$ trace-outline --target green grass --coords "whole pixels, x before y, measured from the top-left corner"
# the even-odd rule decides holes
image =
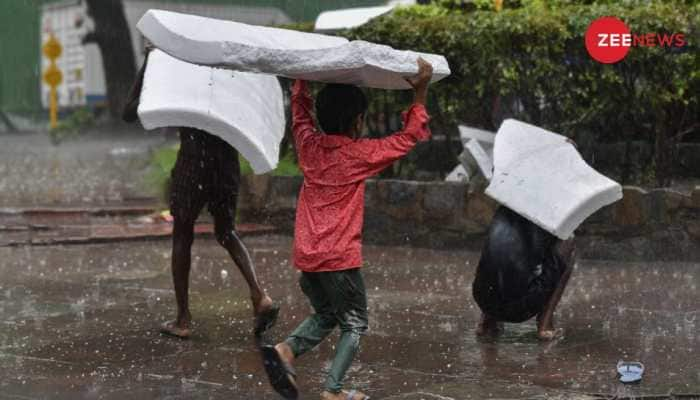
[[[144,179],[144,184],[148,190],[157,195],[162,199],[167,199],[167,193],[171,171],[175,164],[177,157],[177,153],[179,149],[179,145],[161,147],[152,153],[148,172]]]
[[[91,110],[85,106],[76,110],[64,118],[59,120],[56,127],[49,130],[49,136],[53,144],[58,145],[63,141],[77,136],[94,126],[95,122],[94,116]]]
[[[293,151],[289,151],[284,157],[280,159],[277,168],[270,173],[274,176],[301,176],[302,174],[299,168],[295,159]]]
[[[297,164],[292,151],[290,151],[282,158],[279,161],[277,168],[268,173],[274,176],[301,176],[301,172]],[[241,175],[244,176],[253,174],[253,170],[248,161],[241,157],[240,159]]]
[[[176,162],[179,145],[161,147],[153,153],[151,158],[148,172],[145,177],[144,184],[148,189],[155,190],[155,193],[165,200],[172,169]],[[279,161],[277,168],[269,173],[273,176],[300,176],[301,172],[294,158],[294,154],[291,151]],[[254,174],[249,162],[240,156],[240,165],[241,175],[244,176]]]

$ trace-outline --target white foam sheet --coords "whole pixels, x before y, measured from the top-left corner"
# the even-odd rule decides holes
[[[487,147],[492,147],[495,140],[495,134],[497,133],[477,128],[470,127],[465,125],[460,125],[458,128],[460,133],[460,137],[462,142],[465,146],[472,138],[477,140]]]
[[[622,188],[618,183],[602,175],[586,164],[576,149],[565,137],[532,125],[508,118],[501,126],[496,136],[494,151],[494,176],[486,190],[486,194],[561,239],[568,239],[582,222],[597,210],[622,198]]]
[[[470,139],[465,146],[465,149],[476,165],[483,176],[490,181],[493,176],[493,170],[492,151],[486,150],[477,139]]]
[[[459,164],[446,176],[445,181],[448,182],[462,182],[469,181],[469,175],[464,166]]]
[[[138,111],[139,118],[146,129],[183,126],[197,128],[218,136],[238,150],[250,163],[255,173],[261,174],[274,169],[278,163],[280,143],[284,135],[285,119],[282,89],[277,79],[273,76],[220,69],[186,63],[156,49],[148,57]]]
[[[322,12],[317,18],[315,22],[314,30],[319,32],[326,31],[335,31],[357,27],[366,23],[371,19],[387,13],[396,7],[393,4],[388,6],[366,7],[342,9]]]
[[[468,150],[464,149],[463,150],[458,157],[458,159],[463,167],[467,173],[470,179],[478,174],[478,167],[475,160]]]
[[[463,163],[467,163],[471,166],[471,170],[475,172],[478,170],[484,178],[490,181],[493,174],[493,149],[496,133],[489,131],[464,125],[458,127],[460,134],[460,138],[464,147],[464,153],[461,157]]]
[[[274,28],[257,26],[160,10],[148,10],[137,24],[137,29],[157,47],[175,57],[191,63],[229,68],[242,71],[257,72],[315,81],[341,83],[384,89],[411,89],[404,78],[417,74],[418,68],[416,61],[420,55],[433,65],[433,83],[451,74],[448,64],[442,55],[395,50],[388,46],[361,41],[348,42],[345,38]]]

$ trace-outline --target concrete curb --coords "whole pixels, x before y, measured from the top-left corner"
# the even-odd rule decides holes
[[[66,245],[77,245],[107,243],[125,242],[134,241],[146,241],[170,239],[172,235],[172,224],[155,224],[157,229],[153,231],[154,226],[149,226],[149,232],[145,232],[128,228],[122,234],[106,234],[100,233],[100,230],[109,230],[115,226],[72,226],[71,229],[82,228],[97,232],[88,236],[69,236],[45,238],[36,238],[30,237],[25,240],[14,240],[4,243],[0,242],[0,247],[41,246]],[[247,224],[241,224],[237,226],[236,231],[243,237],[257,236],[277,233],[278,229],[272,226],[267,225]],[[213,226],[210,224],[198,224],[195,228],[195,237],[200,238],[214,238]]]

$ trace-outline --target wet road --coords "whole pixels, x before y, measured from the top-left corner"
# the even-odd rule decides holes
[[[0,150],[0,206],[17,206],[63,204],[99,204],[124,201],[133,197],[157,196],[159,191],[144,178],[149,172],[151,152],[166,143],[166,137],[161,131],[152,131],[147,134],[140,130],[108,128],[83,135],[57,145],[52,144],[47,134],[42,132],[25,132],[15,135],[3,135]]]
[[[365,276],[370,302],[370,332],[364,340],[358,362],[352,368],[348,385],[365,390],[376,399],[440,400],[498,398],[595,398],[595,394],[625,396],[700,393],[700,265],[685,263],[613,263],[580,260],[555,319],[566,331],[563,339],[544,345],[536,340],[533,322],[506,326],[506,334],[494,342],[479,342],[472,333],[479,315],[469,289],[479,254],[470,252],[367,246]],[[169,241],[85,245],[0,247],[0,398],[19,399],[278,399],[268,386],[251,337],[252,314],[240,276],[225,254],[212,239],[195,242],[191,302],[196,325],[193,340],[183,341],[162,337],[157,332],[158,323],[173,316],[174,303],[169,274]],[[279,236],[246,238],[267,289],[284,306],[281,320],[272,333],[278,340],[308,313],[308,306],[297,285],[297,274],[289,264],[290,237]],[[299,361],[297,368],[303,399],[317,399],[324,369],[333,350],[331,339]],[[642,384],[626,387],[616,381],[615,365],[619,359],[644,361],[647,370]]]

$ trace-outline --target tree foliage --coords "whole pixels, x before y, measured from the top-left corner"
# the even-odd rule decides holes
[[[700,22],[700,4],[696,1],[624,1],[522,0],[518,2],[505,1],[503,11],[497,12],[477,0],[474,7],[456,7],[453,0],[436,5],[401,8],[347,33],[347,37],[386,44],[399,48],[443,54],[448,60],[453,74],[431,88],[434,96],[429,107],[433,116],[433,129],[449,135],[456,135],[456,126],[460,123],[496,130],[504,117],[512,117],[571,136],[585,148],[592,149],[593,143],[643,141],[654,145],[653,159],[648,160],[658,185],[669,184],[676,145],[685,135],[699,131],[700,53],[698,49]],[[681,48],[633,47],[623,61],[612,65],[601,64],[590,58],[585,48],[584,33],[594,18],[611,15],[623,19],[634,33],[684,33],[688,45]],[[409,100],[401,93],[373,93],[373,112],[396,112]],[[595,160],[589,150],[588,159]],[[448,156],[457,156],[451,149]]]

